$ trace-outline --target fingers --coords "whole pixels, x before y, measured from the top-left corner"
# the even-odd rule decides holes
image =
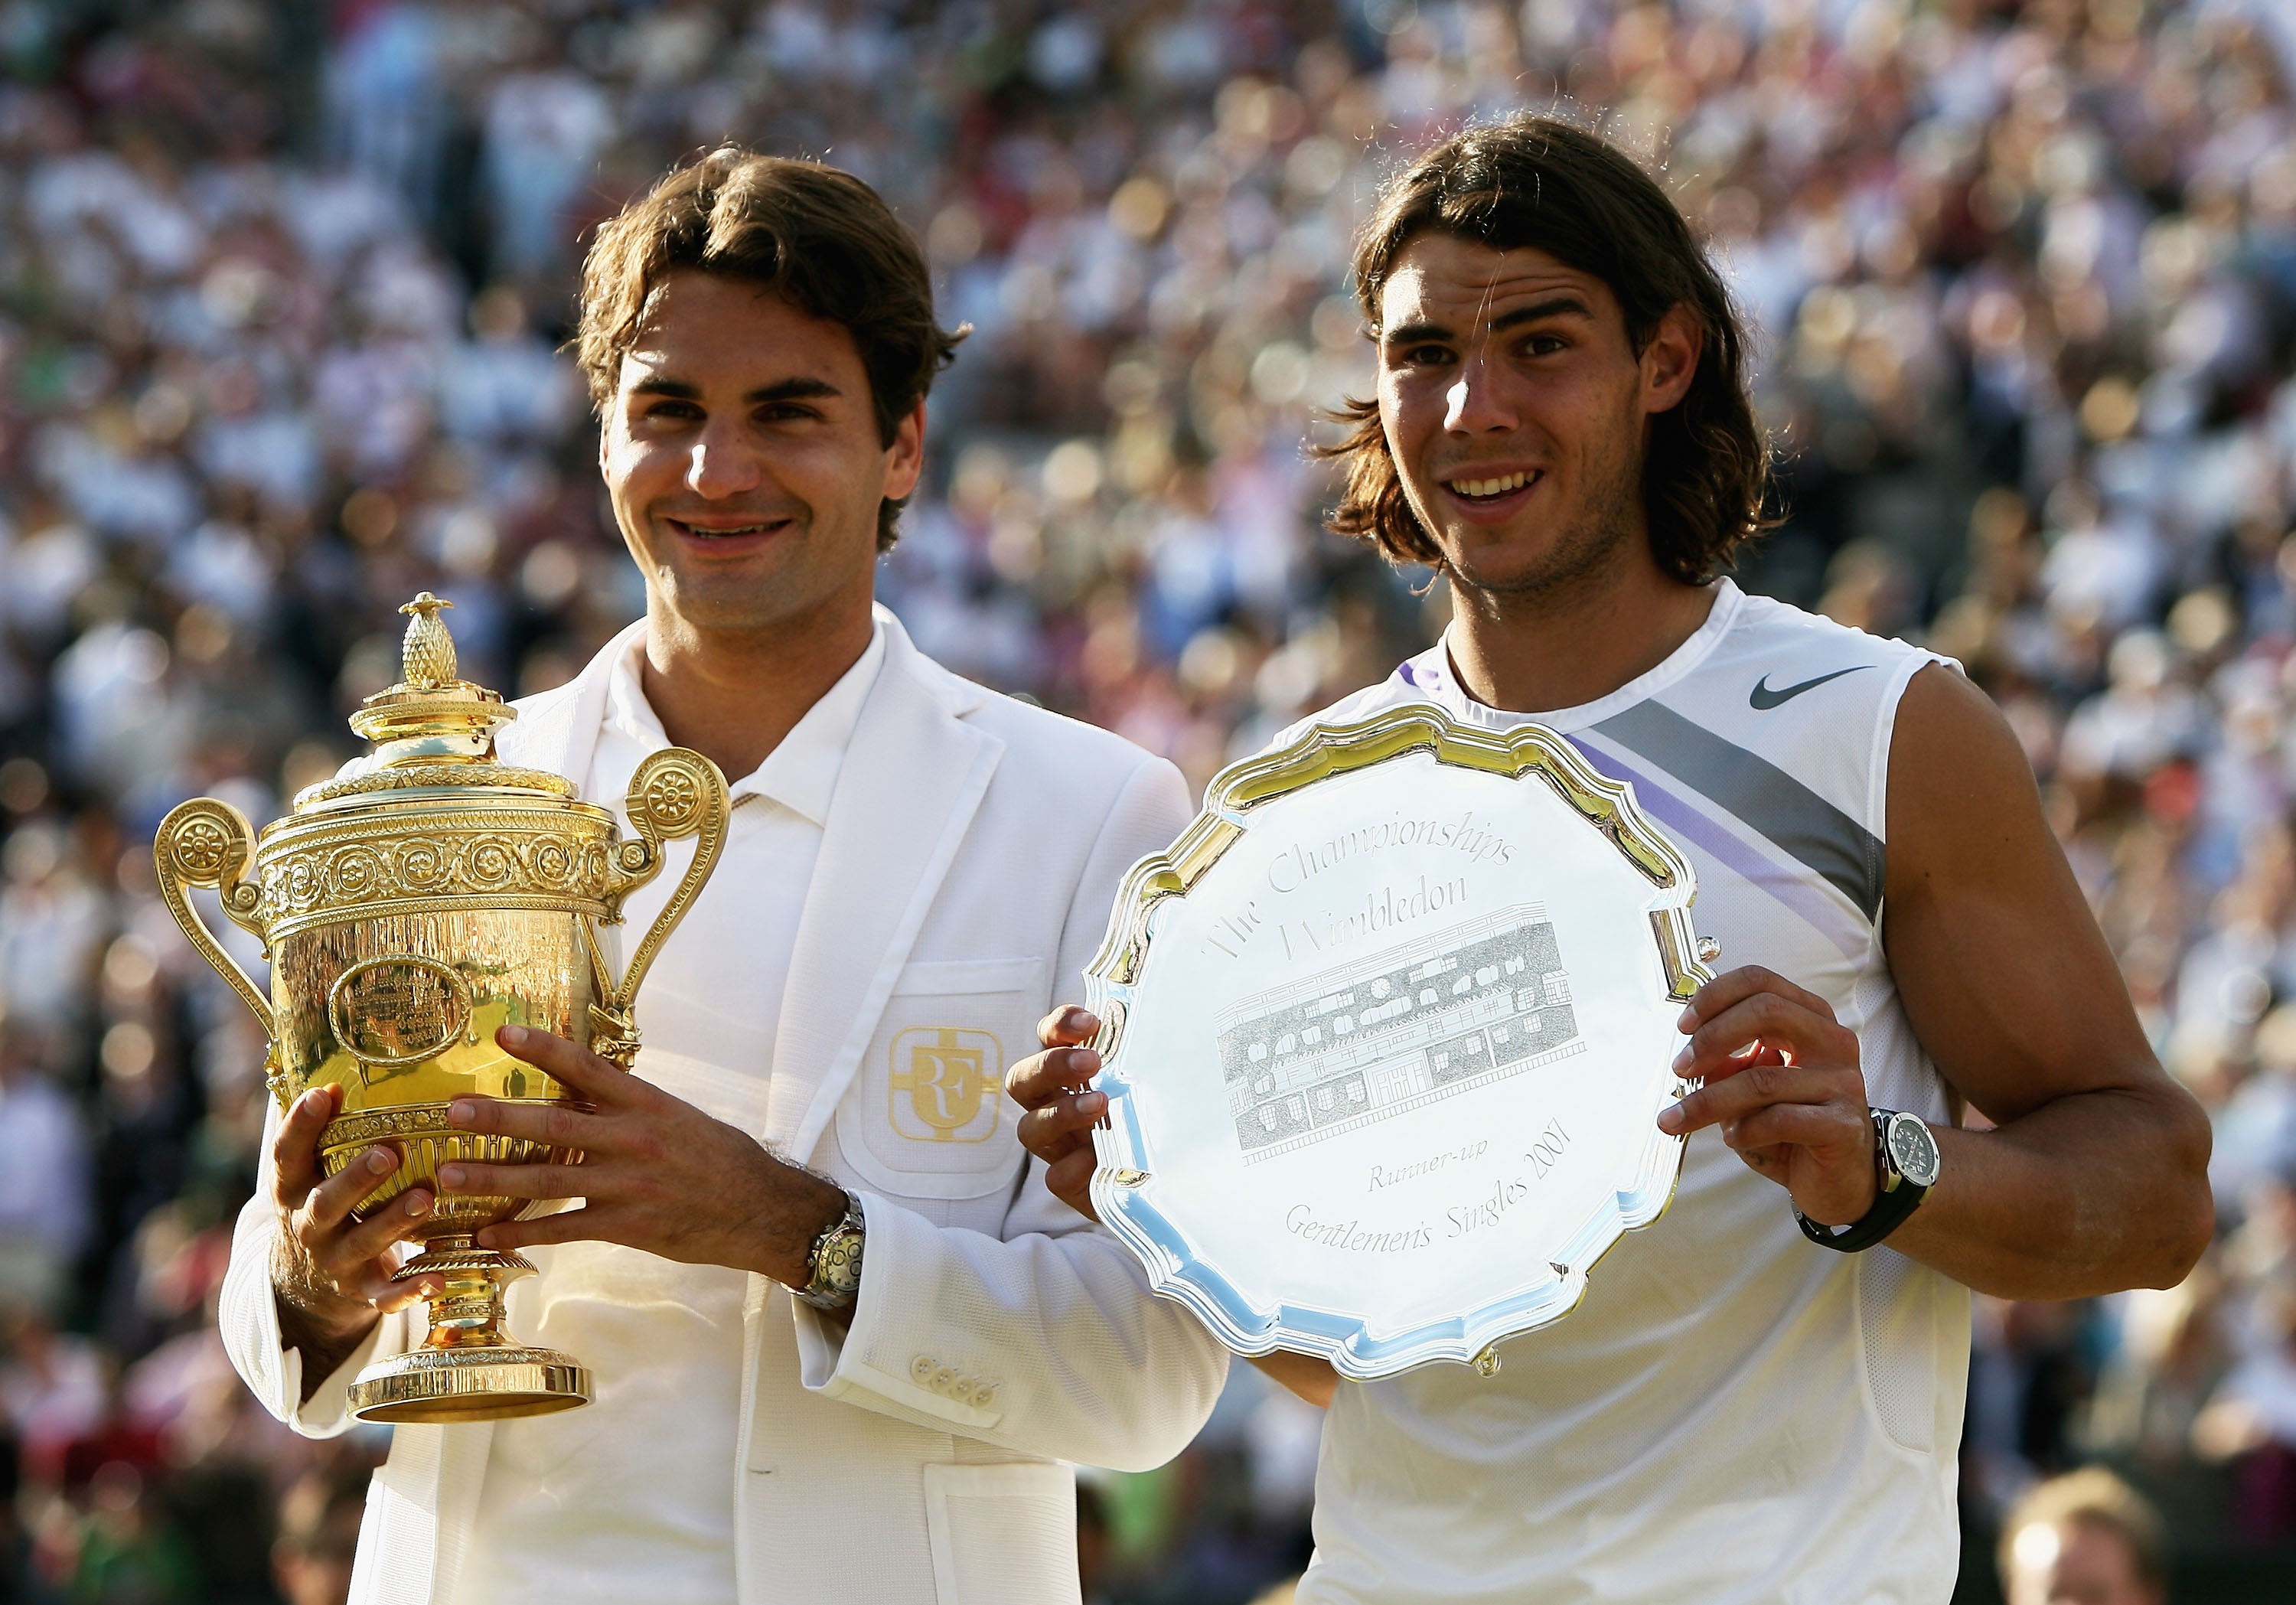
[[[439,1297],[444,1290],[442,1279],[435,1275],[418,1276],[403,1282],[398,1279],[400,1266],[388,1252],[350,1263],[342,1273],[334,1278],[334,1284],[340,1295],[361,1301],[385,1314],[417,1302]]]
[[[1069,1047],[1086,1042],[1098,1031],[1100,1022],[1092,1013],[1078,1005],[1064,1004],[1055,1009],[1040,1021],[1037,1029],[1038,1041],[1046,1048]]]
[[[340,1233],[329,1257],[338,1264],[355,1264],[381,1258],[392,1245],[411,1236],[422,1227],[432,1212],[435,1199],[428,1189],[414,1188],[381,1208],[364,1223],[354,1223]]]
[[[1723,1142],[1732,1150],[1745,1153],[1787,1145],[1813,1149],[1846,1146],[1861,1159],[1872,1149],[1872,1127],[1869,1118],[1855,1117],[1835,1104],[1778,1103],[1759,1110],[1741,1119],[1723,1123]]]
[[[563,1102],[535,1104],[505,1101],[480,1096],[457,1097],[448,1107],[449,1125],[477,1134],[522,1139],[557,1148],[589,1151],[602,1148],[609,1142],[610,1122]]]
[[[1820,999],[1816,1011],[1775,991],[1754,992],[1703,1020],[1672,1063],[1676,1073],[1686,1079],[1718,1080],[1764,1066],[1766,1056],[1741,1052],[1751,1044],[1790,1051],[1796,1060],[1818,1060],[1841,1065],[1856,1063],[1855,1035],[1840,1026]]]
[[[1070,1089],[1085,1087],[1102,1068],[1102,1055],[1089,1047],[1055,1047],[1021,1060],[1006,1076],[1006,1093],[1025,1109],[1033,1110],[1046,1105]]]
[[[1106,1112],[1107,1095],[1094,1090],[1079,1093],[1063,1094],[1053,1101],[1023,1113],[1016,1126],[1020,1140],[1029,1153],[1051,1165],[1080,1148],[1090,1148],[1090,1132]]]
[[[598,1211],[586,1207],[521,1221],[504,1223],[483,1229],[476,1239],[481,1246],[496,1251],[579,1241],[608,1241],[598,1231]]]
[[[644,1085],[607,1060],[554,1034],[526,1027],[504,1026],[496,1032],[496,1043],[505,1051],[547,1073],[600,1108],[627,1095],[632,1088]]]
[[[380,1284],[369,1299],[381,1313],[390,1313],[422,1300],[438,1298],[443,1290],[443,1284],[434,1277],[419,1277],[405,1282],[396,1281],[397,1272],[387,1257],[373,1261],[367,1273]]]
[[[388,1147],[371,1147],[352,1159],[344,1169],[309,1191],[303,1203],[306,1241],[330,1235],[340,1230],[358,1203],[372,1193],[382,1180],[398,1167],[398,1156]]]
[[[1700,989],[1684,1011],[1681,1028],[1686,1033],[1759,994],[1776,995],[1832,1022],[1835,1018],[1831,1005],[1824,998],[1761,966],[1745,966],[1719,976]]]
[[[439,1177],[446,1191],[529,1200],[552,1200],[581,1196],[600,1184],[602,1178],[598,1171],[562,1164],[486,1164],[458,1162],[442,1166]]]
[[[1089,1186],[1098,1161],[1089,1149],[1066,1156],[1048,1167],[1046,1182],[1049,1190],[1080,1214],[1096,1222],[1099,1218],[1091,1200]]]
[[[332,1118],[340,1089],[331,1084],[308,1089],[289,1107],[275,1134],[272,1155],[275,1166],[275,1202],[283,1208],[295,1208],[321,1180],[317,1145],[326,1123]]]
[[[1699,1088],[1660,1113],[1658,1123],[1669,1134],[1683,1134],[1724,1122],[1742,1122],[1759,1110],[1780,1104],[1816,1105],[1827,1103],[1841,1090],[1839,1073],[1800,1065],[1767,1064],[1753,1066]]]

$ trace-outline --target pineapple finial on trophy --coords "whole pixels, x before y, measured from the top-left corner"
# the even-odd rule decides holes
[[[439,610],[455,605],[426,590],[398,610],[411,617],[402,644],[402,679],[407,686],[429,690],[454,684],[459,678],[457,657],[450,633],[438,616]]]

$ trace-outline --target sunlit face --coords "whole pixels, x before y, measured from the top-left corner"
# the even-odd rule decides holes
[[[2096,1520],[2075,1520],[2056,1524],[2035,1523],[2017,1534],[2011,1545],[2012,1566],[2006,1590],[2011,1605],[2161,1605],[2161,1593],[2144,1581],[2129,1541],[2118,1530]]]
[[[923,406],[912,410],[889,446],[879,438],[866,373],[850,333],[842,324],[807,315],[775,292],[742,281],[691,271],[669,274],[655,291],[620,370],[617,392],[603,421],[600,463],[619,528],[657,604],[697,630],[756,631],[785,627],[828,607],[866,607],[873,576],[880,503],[912,492],[920,471]]]
[[[1640,488],[1647,418],[1680,402],[1695,368],[1699,344],[1685,316],[1672,313],[1637,355],[1617,299],[1605,283],[1534,248],[1501,250],[1451,234],[1430,232],[1406,245],[1382,291],[1379,323],[1379,404],[1388,442],[1411,504],[1459,582],[1493,594],[1548,594],[1602,569],[1645,537]]]

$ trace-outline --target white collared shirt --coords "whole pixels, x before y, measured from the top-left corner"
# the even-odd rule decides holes
[[[685,1265],[607,1243],[574,1243],[528,1251],[543,1273],[512,1287],[507,1326],[525,1341],[567,1350],[591,1369],[597,1393],[589,1407],[496,1427],[470,1552],[460,1571],[455,1597],[476,1605],[627,1597],[653,1605],[717,1605],[735,1596],[734,1534],[745,1273],[725,1267]],[[761,1134],[783,988],[840,770],[886,651],[882,623],[863,654],[755,770],[730,785],[735,805],[724,852],[708,886],[660,952],[637,998],[638,1075],[720,1119]],[[583,797],[612,807],[628,834],[622,798],[637,765],[669,742],[642,688],[642,635],[614,667]],[[659,877],[628,899],[624,924],[600,933],[611,962],[621,962],[665,904],[691,856],[690,843],[676,843]]]

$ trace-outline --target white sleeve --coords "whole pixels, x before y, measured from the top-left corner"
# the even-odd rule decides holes
[[[863,1194],[868,1239],[861,1289],[849,1329],[842,1332],[793,1298],[802,1382],[808,1388],[890,1416],[1023,1453],[1127,1470],[1150,1470],[1178,1454],[1207,1419],[1226,1379],[1227,1352],[1180,1306],[1152,1296],[1136,1260],[1107,1231],[1076,1214],[1046,1188],[1044,1166],[1031,1159],[1005,1214],[1001,1235],[938,1226],[896,1203]],[[1170,844],[1193,815],[1183,780],[1170,764],[1153,759],[1137,770],[1110,811],[1071,902],[1060,948],[1061,1001],[1082,1001],[1081,970],[1101,941],[1120,877],[1138,857]]]
[[[306,1401],[302,1400],[303,1355],[299,1350],[284,1347],[270,1273],[279,1223],[272,1200],[275,1172],[271,1155],[281,1116],[275,1099],[266,1115],[255,1192],[243,1207],[235,1225],[231,1257],[219,1298],[218,1330],[231,1363],[266,1410],[300,1434],[314,1437],[335,1437],[354,1424],[348,1413],[348,1388],[362,1367],[407,1347],[406,1312],[383,1314],[364,1341]]]

